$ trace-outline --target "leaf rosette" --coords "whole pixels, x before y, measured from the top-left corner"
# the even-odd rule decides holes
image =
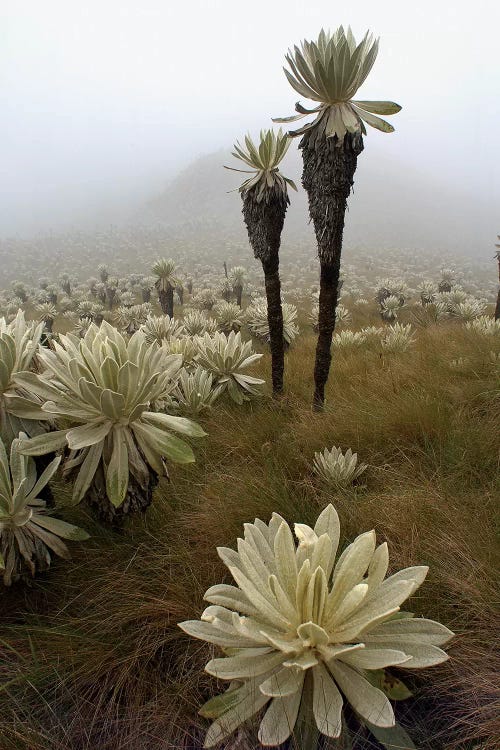
[[[333,739],[341,735],[343,723],[342,711],[345,700],[376,736],[396,736],[395,717],[389,698],[409,696],[402,682],[389,679],[380,671],[392,666],[408,669],[428,668],[449,658],[440,647],[454,635],[442,624],[400,611],[401,604],[417,590],[427,576],[427,566],[409,567],[386,578],[389,562],[387,543],[377,544],[374,530],[360,535],[337,557],[341,528],[336,510],[330,504],[320,515],[314,527],[299,523],[294,527],[297,544],[287,523],[275,513],[267,525],[259,519],[245,525],[244,538],[238,539],[237,550],[219,547],[218,552],[237,585],[213,585],[204,595],[209,604],[199,620],[184,622],[179,626],[190,635],[221,647],[225,656],[213,658],[206,666],[207,673],[231,683],[227,692],[209,701],[199,712],[213,720],[204,745],[211,748],[234,731],[242,723],[267,706],[259,731],[259,741],[265,745],[280,745],[288,739],[298,719],[301,704],[310,705],[317,729]]]
[[[195,359],[199,365],[212,374],[214,387],[221,394],[226,391],[234,402],[241,404],[252,397],[261,395],[263,386],[265,381],[247,374],[246,369],[261,358],[262,354],[253,352],[251,341],[243,342],[240,334],[233,331],[227,337],[224,333],[216,332],[212,337],[207,333],[198,339],[198,352]]]
[[[349,27],[346,33],[341,25],[334,33],[322,29],[317,41],[303,41],[300,46],[295,45],[286,56],[290,70],[283,68],[288,81],[295,91],[306,98],[319,103],[317,107],[307,109],[297,102],[295,106],[298,115],[284,118],[275,118],[274,122],[287,123],[299,120],[309,115],[315,115],[314,120],[299,129],[289,133],[291,137],[299,136],[316,129],[317,135],[336,136],[340,144],[347,133],[366,133],[365,123],[383,132],[393,132],[393,126],[378,115],[393,115],[401,110],[400,105],[390,101],[374,101],[354,100],[354,96],[369,75],[378,54],[379,42],[368,31],[358,45]]]
[[[99,328],[92,324],[83,339],[71,334],[60,336],[60,343],[54,342],[54,349],[40,352],[40,361],[44,369],[42,376],[27,372],[16,376],[15,382],[44,401],[41,408],[23,399],[16,404],[16,412],[21,416],[55,419],[64,425],[63,429],[21,442],[20,449],[28,455],[41,455],[67,447],[71,450],[70,467],[78,470],[74,485],[73,499],[76,504],[85,496],[101,462],[105,473],[107,497],[115,507],[119,507],[126,497],[130,473],[143,489],[148,485],[151,470],[158,475],[166,473],[165,459],[178,463],[190,463],[196,459],[189,444],[178,436],[199,437],[206,435],[200,426],[190,420],[159,412],[155,404],[168,402],[182,368],[182,356],[169,354],[155,343],[148,344],[144,333],[138,331],[128,341],[110,324],[103,322]]]
[[[3,577],[4,584],[8,586],[22,575],[25,569],[34,577],[36,570],[46,570],[50,565],[52,552],[63,558],[69,558],[69,551],[62,539],[78,541],[88,539],[88,534],[80,528],[54,517],[46,507],[46,503],[38,496],[58,469],[61,458],[56,457],[38,478],[33,459],[19,453],[19,445],[28,436],[20,432],[20,437],[11,442],[10,461],[3,443],[0,439],[0,569],[4,570]]]
[[[12,409],[19,398],[25,395],[22,389],[15,381],[16,375],[21,372],[30,370],[38,350],[43,331],[43,323],[37,324],[26,322],[24,313],[20,309],[11,323],[7,323],[5,318],[0,318],[0,438],[8,445],[17,437],[20,431],[33,435],[42,433],[44,429],[42,424],[29,418],[21,418],[15,415]]]
[[[280,172],[279,165],[288,151],[291,141],[289,136],[280,129],[277,133],[272,130],[260,130],[259,143],[255,144],[250,135],[245,135],[244,144],[236,141],[232,155],[248,166],[249,170],[225,167],[232,171],[247,173],[252,175],[241,184],[238,191],[243,195],[252,190],[258,204],[263,201],[267,204],[272,197],[282,199],[288,203],[287,187],[297,190],[295,183]]]

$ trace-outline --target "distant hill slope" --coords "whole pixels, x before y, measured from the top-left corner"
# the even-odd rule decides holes
[[[490,245],[494,234],[491,212],[485,202],[485,196],[470,195],[406,164],[401,164],[391,156],[388,149],[370,140],[358,161],[354,190],[349,200],[349,212],[346,222],[345,239],[348,244],[363,247],[445,250],[470,254]],[[222,168],[224,164],[238,166],[228,152],[222,150],[198,158],[171,181],[162,194],[149,203],[146,210],[150,217],[175,226],[204,224],[225,233],[229,231],[244,232],[241,213],[241,200],[237,192],[230,192],[238,186],[240,175]],[[284,236],[297,235],[313,239],[312,228],[308,226],[307,201],[303,190],[299,187],[299,194],[291,193],[291,204],[287,217]],[[300,153],[292,147],[282,170],[300,185],[301,163]]]

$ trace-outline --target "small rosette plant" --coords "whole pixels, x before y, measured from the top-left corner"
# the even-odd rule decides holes
[[[352,484],[367,468],[367,464],[359,463],[357,453],[353,453],[350,447],[344,454],[341,449],[334,446],[331,450],[326,449],[315,453],[313,463],[313,468],[315,472],[323,481],[332,486],[340,488],[345,488]]]
[[[12,410],[19,397],[23,397],[23,390],[15,381],[16,374],[31,369],[37,353],[43,332],[43,324],[26,323],[24,312],[19,310],[13,321],[9,323],[4,318],[0,318],[0,437],[9,447],[13,439],[17,438],[20,430],[31,436],[44,432],[44,424],[30,418],[21,418],[15,415]]]
[[[262,395],[262,387],[265,381],[247,374],[246,369],[261,358],[262,354],[254,353],[251,341],[243,342],[240,334],[233,331],[227,336],[223,333],[217,332],[211,337],[207,332],[198,342],[198,353],[196,357],[197,363],[213,375],[213,384],[220,394],[227,391],[232,400],[240,404],[254,396]]]
[[[88,539],[88,534],[80,528],[54,517],[44,501],[39,496],[55,473],[62,458],[58,457],[50,462],[39,478],[33,459],[23,455],[19,452],[20,439],[16,438],[12,441],[9,460],[4,444],[0,439],[0,570],[3,570],[3,581],[6,586],[27,574],[34,576],[37,571],[43,571],[50,567],[52,552],[63,558],[69,558],[69,551],[62,539],[78,541]],[[20,438],[25,439],[26,435],[20,432]]]
[[[182,356],[169,354],[155,343],[148,344],[144,333],[138,331],[128,341],[112,326],[104,321],[99,328],[92,324],[83,339],[73,335],[60,336],[60,343],[54,342],[54,350],[40,351],[39,358],[44,370],[42,376],[32,373],[20,373],[15,380],[28,392],[36,394],[43,402],[41,409],[27,400],[16,401],[16,413],[22,416],[57,419],[61,429],[23,442],[19,448],[28,455],[40,455],[69,448],[71,452],[65,469],[76,473],[73,489],[73,499],[75,503],[83,499],[91,488],[104,509],[112,513],[105,499],[116,509],[122,505],[130,492],[131,509],[145,508],[151,501],[152,479],[166,473],[165,459],[178,463],[189,463],[195,460],[192,447],[173,432],[195,438],[206,435],[200,426],[190,420],[160,412],[159,404],[168,403],[177,383],[182,366]]]
[[[233,576],[236,585],[216,584],[204,594],[209,604],[199,620],[180,623],[180,627],[190,635],[221,647],[225,654],[208,662],[205,670],[216,678],[230,682],[228,692],[210,700],[199,713],[214,720],[207,734],[204,747],[214,747],[254,714],[267,707],[260,725],[259,740],[263,745],[277,746],[286,741],[293,731],[300,713],[308,712],[320,733],[336,739],[343,732],[343,705],[348,702],[356,714],[382,742],[392,736],[394,748],[404,730],[395,727],[395,716],[387,692],[386,669],[394,666],[410,669],[427,668],[449,658],[441,648],[454,634],[441,624],[400,611],[401,606],[422,584],[429,569],[425,566],[407,567],[386,579],[389,561],[387,543],[377,546],[374,530],[360,535],[337,557],[340,535],[339,517],[331,504],[320,515],[313,529],[302,523],[295,524],[296,543],[289,525],[275,513],[268,525],[258,519],[245,525],[244,537],[238,540],[237,550],[218,548],[219,555]],[[400,697],[408,696],[400,682]]]

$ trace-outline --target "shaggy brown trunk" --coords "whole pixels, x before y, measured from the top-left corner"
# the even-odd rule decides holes
[[[121,526],[126,518],[132,514],[145,512],[152,502],[153,491],[158,483],[158,476],[151,471],[148,486],[144,489],[131,473],[129,477],[129,483],[126,497],[121,506],[117,508],[109,500],[106,493],[106,485],[102,466],[99,466],[91,485],[85,497],[86,502],[93,509],[100,520],[116,527]]]
[[[279,261],[277,256],[276,258],[266,263],[262,262],[265,278],[265,286],[267,302],[267,315],[270,334],[270,345],[272,364],[272,374],[273,394],[278,395],[282,394],[284,390],[283,380],[284,374],[284,355],[285,345],[283,334],[283,318],[281,302],[281,292],[279,272]]]
[[[340,146],[336,137],[327,139],[325,135],[320,135],[315,129],[304,134],[299,146],[303,153],[303,168],[302,183],[308,194],[309,212],[313,222],[317,241],[321,270],[318,328],[318,337],[314,373],[315,388],[313,399],[313,408],[318,411],[323,410],[325,398],[325,386],[328,379],[331,360],[331,345],[335,324],[335,317],[338,295],[338,287],[345,213],[347,202],[354,180],[358,155],[363,151],[363,142],[361,134],[347,134]]]
[[[242,304],[242,299],[243,287],[239,285],[238,285],[234,287],[234,291],[236,296],[236,301],[237,305],[241,308]]]
[[[172,287],[170,287],[166,290],[159,290],[158,292],[159,302],[163,313],[173,319],[174,297],[174,291]]]
[[[338,296],[338,281],[340,269],[340,254],[338,260],[333,265],[321,263],[318,327],[318,335],[314,371],[314,380],[315,386],[313,400],[314,409],[318,411],[323,409],[325,398],[325,387],[328,379],[331,361],[331,346],[333,334],[335,327],[335,314]]]
[[[278,396],[283,393],[284,356],[283,319],[281,300],[279,270],[279,251],[285,216],[289,201],[287,196],[282,194],[268,196],[268,203],[264,200],[257,201],[253,189],[243,194],[243,214],[249,238],[255,257],[261,260],[264,272],[272,365],[272,377],[273,395]]]
[[[142,297],[143,303],[149,303],[151,299],[151,290],[146,288],[147,289],[142,289]]]
[[[114,301],[116,296],[116,290],[112,288],[107,288],[106,291],[106,296],[108,308],[111,311],[113,308]]]

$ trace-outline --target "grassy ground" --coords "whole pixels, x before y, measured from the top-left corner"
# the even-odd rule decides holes
[[[279,512],[290,521],[311,522],[329,501],[338,508],[346,541],[373,527],[379,539],[389,542],[392,571],[406,565],[430,564],[430,575],[411,603],[414,610],[444,623],[457,633],[447,664],[410,676],[415,697],[397,705],[398,717],[422,750],[493,750],[497,747],[499,704],[498,686],[499,657],[496,601],[498,560],[495,545],[495,523],[498,519],[500,395],[488,344],[456,324],[419,329],[417,345],[408,353],[383,360],[376,353],[336,354],[324,415],[313,414],[309,408],[315,337],[304,334],[287,355],[287,396],[278,404],[266,399],[239,408],[220,404],[203,423],[210,437],[196,447],[197,465],[172,469],[170,484],[162,483],[146,519],[135,519],[123,533],[100,529],[82,509],[65,511],[93,533],[91,541],[74,550],[73,563],[56,562],[48,575],[35,581],[30,589],[15,588],[3,594],[0,639],[0,750],[156,750],[200,748],[206,723],[197,717],[197,707],[217,690],[216,682],[202,672],[211,649],[185,636],[175,623],[200,616],[203,592],[226,575],[215,551],[217,545],[233,546],[244,522]],[[354,449],[369,466],[363,487],[340,493],[327,491],[316,482],[310,469],[314,451],[334,445]],[[251,734],[241,734],[226,747],[252,748]],[[376,747],[358,731],[355,748]],[[68,496],[68,487],[56,488],[60,502]],[[269,373],[267,355],[261,362],[261,373]],[[449,363],[460,356],[466,361],[457,368]]]

